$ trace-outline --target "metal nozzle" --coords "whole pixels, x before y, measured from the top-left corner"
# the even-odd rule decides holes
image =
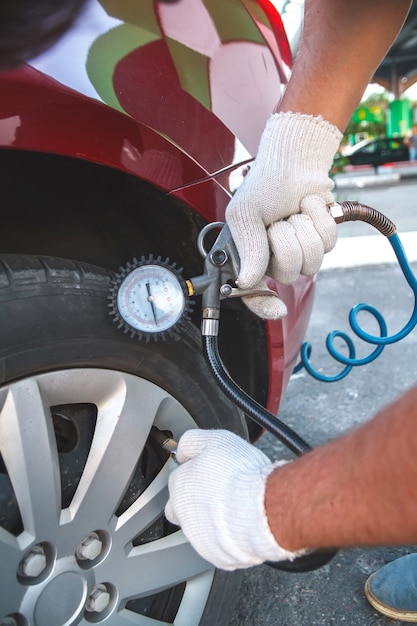
[[[164,450],[168,453],[171,458],[177,463],[176,454],[178,443],[171,437],[165,432],[161,430],[154,426],[152,426],[151,431],[151,435],[160,446]]]

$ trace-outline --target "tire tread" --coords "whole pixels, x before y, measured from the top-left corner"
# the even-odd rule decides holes
[[[106,269],[80,262],[52,257],[42,256],[12,255],[2,254],[0,258],[0,299],[4,290],[14,292],[16,298],[20,297],[26,297],[28,291],[44,294],[50,291],[66,289],[70,292],[75,289],[77,292],[85,290],[89,292],[96,291],[101,294],[109,288],[111,273]],[[6,298],[10,300],[10,292]]]

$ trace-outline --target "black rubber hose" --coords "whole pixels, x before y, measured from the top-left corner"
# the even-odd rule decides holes
[[[278,418],[271,413],[242,390],[231,377],[224,365],[219,353],[217,336],[203,335],[203,350],[204,356],[218,384],[226,395],[251,419],[263,428],[272,434],[294,453],[299,456],[311,450],[311,446],[306,442],[294,431]],[[333,550],[316,550],[297,558],[293,561],[266,562],[266,564],[276,569],[296,573],[311,571],[320,568],[329,562],[337,552]]]
[[[311,450],[311,446],[306,442],[294,431],[277,417],[271,413],[242,390],[231,377],[223,363],[218,350],[218,340],[217,336],[203,336],[203,348],[204,356],[212,371],[215,377],[217,382],[224,392],[243,412],[260,426],[271,433],[295,454],[299,456]]]

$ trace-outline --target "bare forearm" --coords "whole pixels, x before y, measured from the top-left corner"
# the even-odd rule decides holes
[[[343,132],[375,71],[394,41],[403,24],[411,4],[410,0],[326,0],[305,0],[305,19],[303,36],[289,85],[277,110],[282,111],[292,111],[321,116],[336,126]]]
[[[287,549],[365,546],[388,544],[407,544],[417,542],[417,387],[402,397],[399,401],[386,408],[372,420],[353,432],[338,439],[275,471],[268,479],[265,506],[270,526],[278,542]]]

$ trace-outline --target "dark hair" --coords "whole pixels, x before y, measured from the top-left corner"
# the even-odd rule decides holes
[[[59,38],[71,25],[81,12],[87,0],[0,0],[0,70],[8,69],[17,66],[39,54],[56,42]]]

